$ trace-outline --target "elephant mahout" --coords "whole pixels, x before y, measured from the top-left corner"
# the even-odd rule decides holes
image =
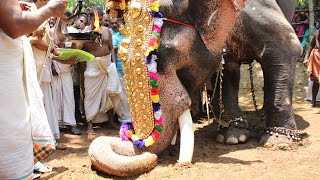
[[[125,23],[129,34],[119,48],[119,56],[123,59],[126,82],[132,120],[134,126],[134,131],[125,131],[129,138],[135,142],[121,140],[115,137],[97,137],[89,147],[89,155],[93,166],[104,173],[120,176],[132,176],[147,172],[155,167],[157,163],[157,155],[164,151],[170,144],[180,125],[181,137],[180,154],[178,164],[191,163],[193,153],[194,137],[190,110],[191,102],[203,83],[213,75],[213,70],[218,68],[220,62],[215,60],[221,56],[222,49],[236,21],[238,12],[243,8],[245,0],[211,0],[207,1],[189,0],[162,0],[158,1],[152,0],[134,0],[129,4],[128,12],[125,16]],[[145,67],[148,71],[150,80],[152,105],[155,120],[153,124],[145,119],[151,114],[146,111],[149,107],[144,103],[149,100],[145,98],[148,92],[144,92],[145,82],[150,83],[142,74],[146,72]],[[160,3],[160,10],[166,18],[170,18],[176,20],[169,22],[165,21],[162,27],[162,16],[157,11]],[[155,109],[159,109],[159,98],[157,89],[158,85],[160,89],[161,117]],[[152,14],[155,18],[154,25],[150,24],[150,16],[146,15],[152,8]],[[144,44],[144,39],[149,39],[148,33],[151,28],[153,30],[150,41]],[[162,28],[160,48],[158,44],[159,33]],[[148,122],[155,130],[147,130]],[[186,25],[180,25],[170,22],[182,22]],[[147,56],[146,64],[140,61]],[[142,119],[144,123],[138,123],[136,119]],[[145,133],[146,129],[149,133],[152,131],[152,136]],[[157,66],[153,61],[157,59]],[[145,47],[142,52],[140,47]],[[189,27],[192,23],[194,28]]]
[[[264,81],[264,98],[263,111],[265,115],[267,128],[269,133],[262,136],[261,143],[268,145],[279,145],[288,144],[297,139],[297,129],[292,106],[292,99],[293,93],[296,63],[301,54],[302,50],[298,39],[290,23],[294,11],[296,0],[273,0],[269,1],[261,0],[248,0],[243,10],[242,10],[236,23],[235,28],[227,42],[226,48],[227,50],[224,56],[225,62],[223,73],[223,85],[222,96],[224,107],[224,117],[231,122],[229,127],[223,129],[221,133],[217,136],[217,141],[222,143],[233,144],[244,143],[250,137],[249,125],[243,113],[238,106],[238,98],[240,75],[240,65],[243,63],[250,63],[255,60],[260,63],[263,71]],[[213,104],[217,106],[219,101],[216,97]],[[211,78],[214,84],[215,77]],[[215,97],[219,96],[216,93]]]

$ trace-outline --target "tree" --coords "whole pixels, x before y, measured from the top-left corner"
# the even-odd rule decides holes
[[[314,4],[313,0],[308,0],[309,14],[309,28],[310,34],[313,34],[315,30],[314,24],[315,20],[314,11]]]
[[[301,8],[306,8],[308,5],[308,1],[310,0],[297,0],[297,6]]]
[[[307,8],[309,4],[309,1],[311,0],[297,0],[297,7],[302,8]],[[320,0],[313,0],[313,2],[312,2],[314,6],[315,7],[319,7],[320,5]]]
[[[85,8],[89,6],[94,6],[102,10],[103,10],[105,6],[106,0],[82,0],[83,2],[83,4]],[[68,10],[71,10],[77,5],[78,1],[76,0],[68,0],[68,6],[67,4]]]

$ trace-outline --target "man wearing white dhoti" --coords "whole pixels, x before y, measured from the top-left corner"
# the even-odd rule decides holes
[[[53,101],[54,111],[55,117],[59,122],[59,127],[66,129],[71,133],[76,135],[80,135],[81,131],[75,127],[77,126],[75,115],[75,103],[73,86],[72,73],[72,69],[71,65],[77,62],[77,58],[74,56],[67,61],[60,60],[57,56],[53,56],[60,54],[54,49],[57,47],[65,47],[65,43],[66,38],[61,32],[62,24],[67,19],[61,19],[57,21],[52,34],[52,40],[49,49],[50,52],[53,52],[52,56],[52,62],[50,66],[48,63],[48,67],[52,67],[46,70],[51,76],[52,97]],[[66,17],[70,16],[70,13],[65,13]]]
[[[35,31],[31,34],[33,35],[29,37],[31,43],[34,56],[36,63],[38,79],[44,96],[43,100],[48,121],[51,130],[56,140],[56,149],[60,149],[63,150],[67,148],[64,144],[57,142],[60,138],[60,134],[59,125],[58,119],[56,117],[54,108],[53,104],[52,93],[51,83],[52,75],[51,68],[52,60],[50,56],[51,52],[51,49],[53,49],[53,41],[51,37],[53,32],[53,28],[50,28],[49,24],[49,20],[44,23]],[[35,4],[37,8],[41,8],[46,2],[42,1],[28,0]],[[52,21],[51,24],[52,26]]]
[[[59,138],[60,136],[59,127],[57,121],[57,126],[53,125],[55,120],[54,109],[53,110],[52,99],[51,80],[51,59],[47,59],[47,52],[50,44],[49,31],[45,26],[47,22],[43,24],[36,30],[36,31],[31,34],[33,35],[29,37],[31,43],[34,56],[36,62],[37,74],[38,78],[42,91],[44,95],[44,102],[47,115],[50,126],[55,137],[55,138]]]
[[[123,89],[122,88],[119,76],[116,68],[115,61],[115,56],[113,47],[112,42],[112,36],[110,30],[106,26],[101,26],[102,22],[102,16],[101,12],[99,15],[100,21],[100,27],[102,42],[101,46],[99,43],[91,42],[85,43],[82,49],[96,56],[95,60],[92,62],[87,62],[86,70],[84,74],[85,80],[84,79],[85,95],[84,104],[86,117],[88,124],[88,129],[87,131],[88,135],[95,134],[92,123],[97,123],[104,122],[110,119],[110,123],[115,124],[112,116],[107,116],[106,112],[113,108],[116,113],[121,117],[125,115],[124,114],[122,108],[122,101],[121,94]]]
[[[52,60],[50,56],[50,49],[54,48],[53,45],[53,41],[50,35],[49,29],[48,28],[46,33],[49,39],[48,41],[49,45],[48,49],[46,52],[45,56],[45,60],[39,79],[41,88],[44,95],[44,103],[50,127],[53,134],[56,139],[60,139],[60,135],[59,124],[58,120],[56,117],[53,101],[52,86],[51,88],[52,74],[51,68],[52,64]]]
[[[77,126],[75,116],[75,103],[73,87],[73,81],[71,71],[71,65],[69,64],[63,64],[59,62],[55,61],[53,61],[53,67],[56,73],[55,75],[54,73],[52,80],[53,100],[55,111],[56,117],[59,121],[60,126],[70,128],[70,132],[76,135],[80,135],[82,133],[75,127]]]
[[[0,13],[1,17],[5,17],[0,20],[0,86],[0,142],[0,179],[32,179],[33,167],[34,162],[45,152],[39,150],[40,146],[33,147],[33,144],[40,145],[43,138],[50,139],[50,133],[46,137],[42,137],[37,133],[44,130],[42,125],[33,125],[42,121],[41,117],[45,117],[41,100],[41,91],[36,76],[36,71],[34,59],[32,57],[32,52],[30,44],[27,39],[23,39],[22,35],[31,33],[43,22],[51,16],[62,16],[66,6],[66,0],[52,0],[45,6],[34,12],[21,11],[29,9],[29,5],[25,3],[20,3],[16,0],[7,0],[5,1],[0,1]]]
[[[108,116],[106,112],[113,108],[116,112],[122,114],[121,111],[122,111],[120,94],[122,90],[120,79],[116,70],[115,63],[111,62],[111,55],[101,57],[97,57],[93,62],[87,62],[87,66],[84,75],[85,79],[84,83],[85,91],[85,97],[84,104],[86,116],[89,125],[88,129],[88,133],[94,133],[90,127],[92,123],[99,123],[104,122],[112,118],[112,114]]]

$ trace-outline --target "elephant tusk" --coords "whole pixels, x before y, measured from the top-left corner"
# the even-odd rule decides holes
[[[176,131],[174,136],[171,142],[171,145],[176,145],[177,135],[177,131]]]
[[[194,145],[194,138],[193,123],[190,111],[190,109],[189,109],[185,111],[179,116],[179,123],[181,136],[180,145],[180,151],[178,163],[191,163],[193,155]]]

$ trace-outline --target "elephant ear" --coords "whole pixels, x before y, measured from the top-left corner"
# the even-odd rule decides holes
[[[197,27],[197,29],[201,37],[207,48],[211,50],[215,54],[220,53],[225,45],[225,43],[235,24],[238,15],[240,11],[244,8],[245,4],[245,0],[227,0],[207,1],[189,0],[189,12],[190,16],[194,21]]]

